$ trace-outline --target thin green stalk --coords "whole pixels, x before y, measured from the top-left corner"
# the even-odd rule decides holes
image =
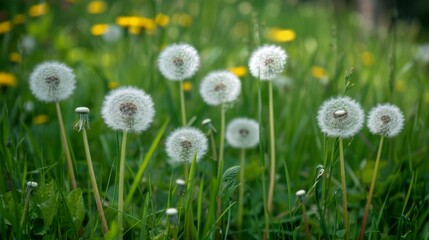
[[[221,179],[223,172],[224,149],[225,131],[225,108],[223,103],[221,106],[221,122],[220,137],[219,152],[218,167],[218,171],[217,175],[219,179]]]
[[[103,233],[106,234],[108,231],[108,227],[106,219],[104,213],[100,196],[98,189],[95,175],[92,163],[92,159],[91,157],[85,126],[82,130],[82,134],[84,143],[85,152],[87,160],[88,168],[90,176],[91,183],[93,190],[96,205],[100,219],[101,220]]]
[[[55,103],[57,115],[60,129],[61,139],[64,149],[66,157],[68,172],[71,183],[73,189],[77,189],[77,185],[74,170],[69,147],[67,141],[67,139],[63,122],[63,120],[60,107],[59,102]]]
[[[272,81],[269,81],[269,117],[270,139],[270,176],[268,199],[267,209],[269,214],[271,214],[272,209],[275,179],[275,169],[276,165],[275,150],[275,145],[274,126],[274,122],[273,101],[273,96]]]
[[[345,240],[348,240],[349,238],[349,230],[348,219],[347,200],[347,196],[346,185],[344,159],[343,145],[343,141],[341,137],[339,138],[340,162],[342,186],[343,204],[343,214],[345,230]]]
[[[312,239],[311,238],[309,227],[307,213],[306,208],[304,203],[302,203],[303,211],[304,224],[305,228],[306,239],[308,240]]]
[[[180,95],[181,109],[182,125],[182,126],[186,126],[187,121],[186,118],[186,113],[185,104],[184,93],[183,84],[184,83],[180,82]]]
[[[27,187],[28,188],[26,192],[25,202],[24,203],[24,207],[20,223],[21,228],[24,228],[24,224],[28,209],[30,197],[31,195],[31,188]]]
[[[243,214],[243,205],[244,193],[244,189],[245,177],[244,179],[245,173],[244,169],[245,165],[245,149],[241,149],[240,154],[240,176],[239,195],[238,215],[238,218],[237,223],[239,232],[241,233],[242,228]]]
[[[122,143],[120,160],[119,177],[119,182],[118,203],[118,215],[119,235],[119,239],[123,239],[123,233],[124,229],[123,222],[123,213],[124,203],[123,199],[124,181],[124,175],[125,155],[127,137],[127,133],[124,129],[123,134]]]

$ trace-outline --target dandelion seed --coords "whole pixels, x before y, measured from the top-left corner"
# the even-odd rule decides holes
[[[105,98],[102,107],[102,116],[106,124],[111,128],[115,130],[124,130],[128,132],[140,132],[146,130],[150,125],[153,120],[155,114],[154,105],[151,96],[147,94],[142,90],[132,87],[122,87],[111,91]]]
[[[265,45],[260,47],[253,52],[250,59],[249,64],[249,68],[251,73],[255,78],[259,78],[261,80],[273,80],[278,77],[283,70],[287,59],[287,55],[285,51],[281,48],[277,46],[271,45]]]
[[[259,127],[258,123],[254,120],[246,118],[236,118],[229,123],[227,127],[226,134],[226,138],[229,144],[234,147],[239,148],[251,148],[255,146],[259,143]]]
[[[188,44],[174,44],[167,47],[163,50],[159,56],[158,61],[158,65],[159,69],[164,77],[170,80],[177,81],[182,81],[193,76],[199,68],[199,64],[200,60],[198,53],[194,47]]]
[[[392,104],[381,104],[371,109],[373,110],[369,112],[367,125],[371,133],[381,135],[387,137],[393,137],[399,134],[403,128],[404,122],[404,117],[400,109],[396,106]]]
[[[58,62],[46,62],[36,66],[32,72],[29,79],[30,88],[34,96],[41,101],[48,102],[58,102],[63,100],[69,97],[73,92],[75,88],[75,76],[70,68],[63,64]]]
[[[359,103],[352,99],[348,97],[338,97],[325,101],[319,109],[317,118],[319,126],[324,133],[331,137],[339,137],[346,138],[354,136],[361,129],[363,125],[364,119],[364,113]]]
[[[207,104],[215,106],[225,103],[230,103],[236,100],[240,94],[241,90],[241,83],[238,77],[232,73],[228,71],[217,71],[210,73],[205,77],[203,79],[200,88],[200,93],[203,99]]]
[[[173,161],[178,162],[186,162],[191,163],[195,153],[197,161],[201,160],[206,153],[208,149],[208,145],[206,136],[199,130],[195,128],[189,127],[185,127],[174,130],[167,139],[166,144],[166,150],[168,155]]]

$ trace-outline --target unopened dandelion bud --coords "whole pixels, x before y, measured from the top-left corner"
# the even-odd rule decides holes
[[[29,189],[33,189],[38,187],[38,183],[33,181],[28,181],[26,184]]]
[[[178,221],[178,212],[176,208],[168,208],[166,211],[166,215],[168,216],[169,220],[172,224],[177,225]]]
[[[83,128],[90,129],[89,123],[89,119],[88,114],[90,112],[88,108],[86,107],[79,107],[75,109],[75,111],[79,116],[79,118],[74,127],[76,129],[80,132]]]
[[[304,203],[305,203],[306,199],[306,191],[301,189],[302,190],[298,190],[296,193],[296,195],[301,202]]]

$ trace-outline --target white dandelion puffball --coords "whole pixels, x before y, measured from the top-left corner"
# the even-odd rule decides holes
[[[46,102],[58,102],[67,99],[73,92],[75,88],[75,82],[76,84],[75,76],[72,69],[61,63],[57,62],[45,62],[36,66],[34,70],[30,73],[29,85],[32,92],[35,97],[41,101]]]
[[[228,103],[232,102],[236,100],[240,94],[241,90],[241,83],[238,77],[232,73],[228,71],[216,71],[211,73],[210,73],[205,77],[203,79],[200,86],[200,93],[204,101],[209,105],[217,106],[224,103]]]
[[[404,117],[401,111],[397,106],[390,104],[381,104],[371,109],[368,116],[367,125],[371,133],[388,137],[393,137],[399,134],[403,128],[404,124]]]
[[[253,77],[258,78],[261,80],[273,80],[278,77],[283,70],[286,63],[287,55],[285,51],[281,48],[277,46],[273,45],[264,45],[264,46],[257,48],[252,54],[250,58],[249,64],[249,68],[251,73]]]
[[[188,44],[174,44],[165,48],[160,54],[158,58],[158,66],[160,71],[164,77],[170,80],[177,81],[181,81],[188,78],[192,77],[196,72],[199,68],[200,60],[197,50],[192,46]]]
[[[204,133],[197,129],[192,127],[183,127],[177,129],[170,134],[166,141],[166,150],[168,155],[172,161],[177,162],[186,162],[191,163],[195,154],[196,154],[196,161],[201,160],[203,156],[207,153],[208,147],[208,142],[207,138]]]
[[[122,87],[111,91],[108,95],[105,96],[101,112],[106,125],[115,130],[124,130],[127,132],[140,132],[146,130],[150,125],[155,115],[154,104],[150,95],[146,94],[144,91],[134,87]]]
[[[259,142],[259,127],[258,123],[254,120],[246,118],[236,118],[229,123],[227,127],[226,134],[226,138],[228,143],[232,146],[236,148],[242,148],[242,149],[255,147]]]
[[[323,103],[319,109],[317,118],[319,126],[326,135],[330,137],[339,137],[346,138],[354,136],[362,128],[364,120],[364,113],[359,103],[352,99],[348,97],[338,97],[327,100]]]

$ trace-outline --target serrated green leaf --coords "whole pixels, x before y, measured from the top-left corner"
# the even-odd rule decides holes
[[[67,231],[74,229],[78,229],[81,225],[83,221],[85,213],[84,202],[83,203],[82,191],[79,187],[71,192],[65,197],[64,202],[61,202],[59,209],[58,215],[60,224],[61,224],[61,228]]]
[[[49,227],[52,223],[54,218],[57,214],[58,210],[58,193],[57,189],[53,180],[47,184],[43,185],[36,189],[33,197],[34,205],[40,212],[43,220],[43,229],[36,234],[44,234]]]

